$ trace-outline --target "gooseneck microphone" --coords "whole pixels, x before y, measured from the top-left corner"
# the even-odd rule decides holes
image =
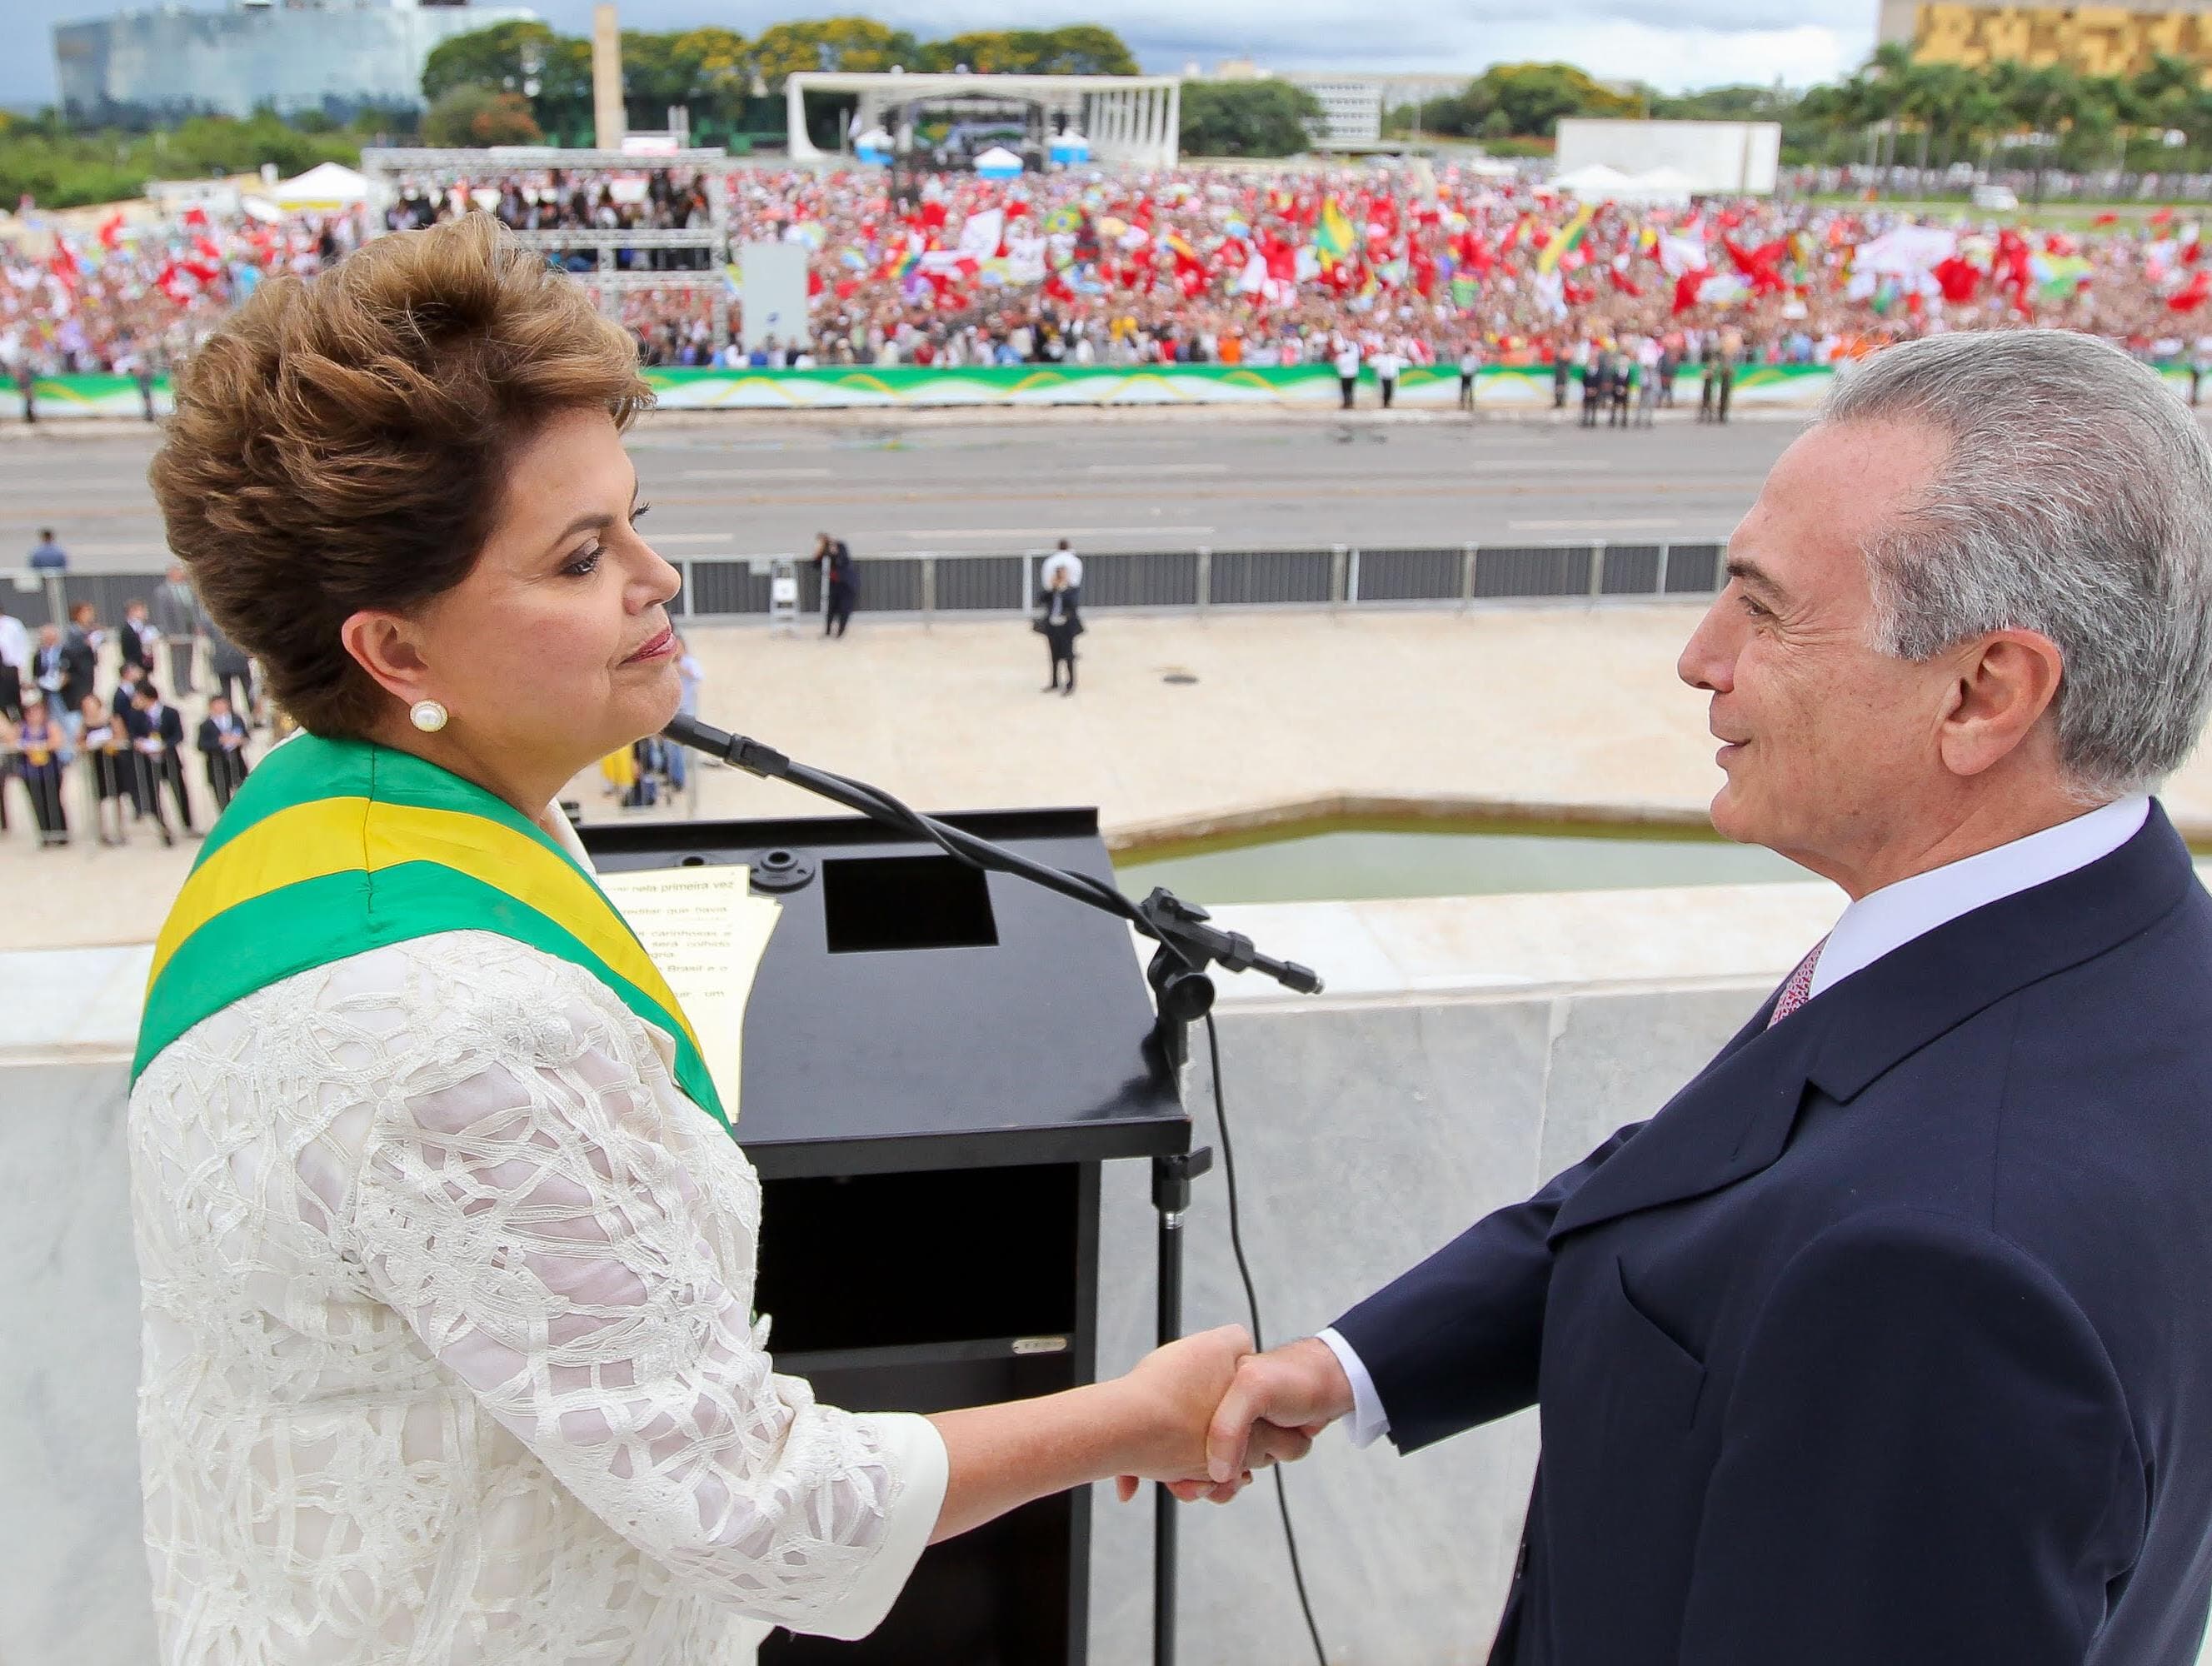
[[[1298,994],[1318,994],[1324,986],[1317,975],[1303,965],[1265,956],[1244,935],[1211,926],[1207,913],[1159,887],[1140,903],[1096,876],[1052,867],[912,809],[879,788],[793,761],[777,750],[679,713],[661,732],[664,737],[763,778],[782,780],[935,845],[970,866],[1018,876],[1072,899],[1119,916],[1159,945],[1174,963],[1164,967],[1157,960],[1150,979],[1160,998],[1163,1025],[1180,1028],[1211,1008],[1212,992],[1203,974],[1213,964],[1232,971],[1255,970]],[[1182,1063],[1182,1050],[1172,1047],[1173,1063]],[[1188,981],[1194,977],[1203,984],[1203,993]]]
[[[1262,955],[1247,937],[1212,926],[1206,912],[1158,887],[1140,903],[1097,876],[1048,866],[911,808],[878,787],[795,762],[772,747],[679,714],[662,731],[663,737],[763,778],[782,780],[930,843],[974,868],[1013,875],[1120,918],[1158,945],[1146,971],[1158,1015],[1148,1049],[1163,1078],[1173,1084],[1189,1059],[1188,1026],[1201,1020],[1206,1026],[1213,1103],[1220,1130],[1232,1250],[1248,1301],[1255,1343],[1263,1336],[1257,1297],[1243,1240],[1218,1042],[1212,1013],[1215,991],[1207,970],[1256,970],[1298,994],[1318,994],[1323,982],[1308,967]],[[1212,1151],[1201,1149],[1154,1156],[1152,1195],[1158,1218],[1158,1337],[1164,1345],[1181,1335],[1184,1213],[1189,1205],[1191,1179],[1211,1166]],[[1157,1666],[1174,1666],[1177,1524],[1175,1499],[1163,1486],[1155,1493],[1154,1659]],[[1273,1476],[1292,1576],[1317,1663],[1328,1660],[1307,1592],[1280,1466]]]

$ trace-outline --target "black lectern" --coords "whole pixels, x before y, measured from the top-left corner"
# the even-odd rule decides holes
[[[1127,925],[1017,879],[968,867],[929,844],[854,818],[587,825],[582,837],[602,871],[739,863],[783,906],[747,1008],[737,1134],[764,1181],[757,1305],[772,1316],[778,1368],[811,1378],[823,1401],[857,1409],[933,1410],[1054,1391],[1092,1378],[1095,1370],[1100,1163],[1187,1151],[1191,1128],[1147,1047],[1154,1017]],[[1038,1502],[928,1553],[884,1626],[860,1644],[780,1635],[763,1650],[764,1661],[1039,1665],[1085,1659],[1088,1622],[1089,1494],[1080,1493]],[[946,817],[956,826],[1051,865],[1112,879],[1093,811],[1041,809]]]

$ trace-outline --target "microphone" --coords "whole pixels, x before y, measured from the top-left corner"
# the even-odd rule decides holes
[[[762,778],[785,778],[791,766],[788,757],[751,739],[717,729],[689,714],[679,713],[671,719],[661,733],[663,737],[714,757]]]
[[[763,778],[786,781],[934,845],[969,866],[1013,875],[1128,921],[1139,933],[1161,945],[1146,975],[1157,995],[1163,1042],[1171,1062],[1179,1066],[1187,1056],[1186,1025],[1210,1011],[1214,992],[1206,969],[1217,964],[1232,971],[1255,970],[1297,994],[1320,994],[1323,981],[1308,967],[1261,954],[1247,936],[1212,927],[1207,912],[1157,887],[1141,904],[1094,875],[1055,868],[913,810],[880,788],[804,764],[755,739],[725,731],[680,713],[663,728],[662,736]]]

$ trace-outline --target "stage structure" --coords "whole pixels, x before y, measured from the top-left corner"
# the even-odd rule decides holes
[[[648,152],[528,146],[476,149],[371,148],[362,151],[361,167],[373,182],[372,204],[385,204],[410,188],[441,192],[461,185],[481,191],[514,180],[532,191],[550,187],[553,174],[641,177],[662,170],[688,184],[695,175],[707,176],[711,216],[708,225],[679,229],[574,228],[512,233],[519,243],[555,255],[589,252],[595,258],[592,270],[576,274],[608,315],[619,317],[624,295],[683,290],[703,291],[711,304],[714,348],[719,350],[731,337],[731,295],[725,276],[732,263],[730,176],[746,166],[718,147]],[[704,251],[704,264],[676,269],[621,268],[618,251],[642,253],[678,250]]]
[[[786,81],[789,154],[795,161],[825,161],[831,159],[807,137],[804,101],[806,92],[856,94],[859,103],[851,132],[862,135],[879,127],[894,137],[896,155],[912,156],[915,112],[921,106],[956,119],[1021,111],[1035,165],[1042,165],[1055,134],[1073,128],[1087,141],[1091,161],[1108,166],[1168,167],[1179,159],[1180,79],[1176,76],[830,72],[792,73]]]

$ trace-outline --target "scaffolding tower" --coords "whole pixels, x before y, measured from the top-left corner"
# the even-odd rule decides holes
[[[555,257],[588,252],[594,257],[591,271],[575,274],[605,313],[618,319],[625,295],[706,289],[710,297],[714,349],[719,353],[731,337],[731,295],[724,276],[731,265],[732,176],[747,166],[719,147],[652,152],[517,146],[480,149],[370,148],[362,152],[362,169],[388,197],[410,188],[443,191],[459,185],[482,186],[517,178],[530,189],[545,188],[556,171],[565,176],[663,172],[708,177],[710,219],[706,227],[626,229],[589,227],[511,232],[518,242]],[[707,252],[704,268],[622,271],[617,258],[619,251],[703,250]]]

